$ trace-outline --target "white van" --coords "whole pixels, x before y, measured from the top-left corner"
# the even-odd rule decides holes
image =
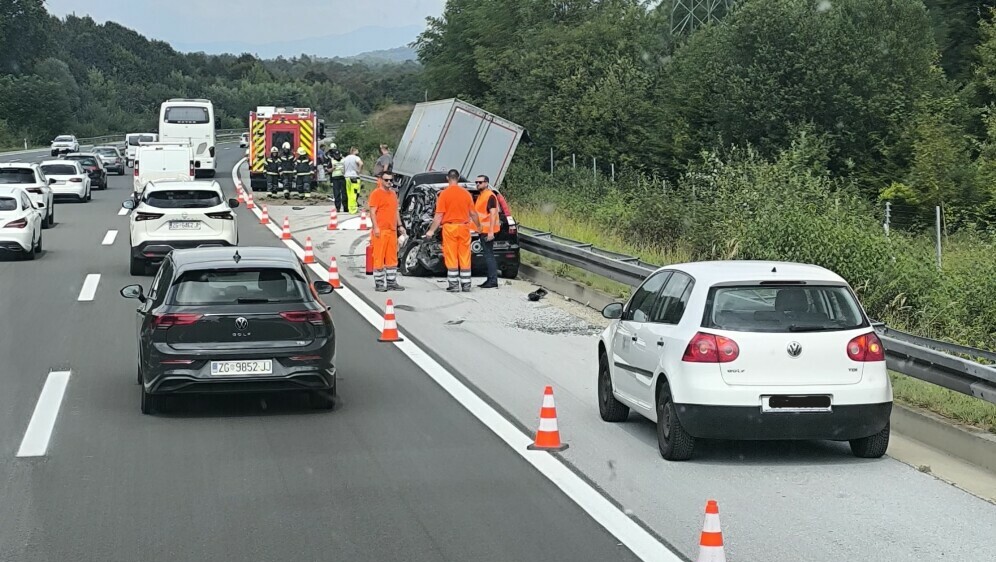
[[[138,147],[141,143],[158,142],[158,134],[154,133],[132,133],[125,136],[125,152],[126,166],[130,168],[135,160]]]
[[[192,152],[189,145],[178,143],[142,143],[138,148],[134,164],[134,174],[133,191],[136,198],[140,197],[146,185],[152,181],[172,180],[189,181],[194,180],[195,172]]]

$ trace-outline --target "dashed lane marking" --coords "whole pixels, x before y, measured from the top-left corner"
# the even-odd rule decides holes
[[[94,299],[101,275],[99,274],[88,274],[84,280],[78,299],[81,302],[86,302],[93,301]]]
[[[118,230],[108,230],[108,231],[102,241],[102,245],[107,246],[112,245],[114,242],[118,233]]]
[[[46,380],[16,456],[21,457],[35,457],[44,456],[47,452],[49,443],[72,371],[51,371]]]

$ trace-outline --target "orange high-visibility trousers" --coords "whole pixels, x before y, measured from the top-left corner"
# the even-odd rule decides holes
[[[371,234],[371,239],[373,254],[373,270],[380,270],[386,267],[393,268],[398,266],[398,237],[397,232],[381,228],[379,237]]]
[[[443,252],[445,265],[447,270],[462,270],[471,271],[470,227],[466,224],[461,224],[451,223],[442,225]]]

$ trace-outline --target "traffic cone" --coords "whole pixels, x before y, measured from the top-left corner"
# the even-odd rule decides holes
[[[718,505],[715,500],[708,500],[706,505],[704,525],[700,538],[700,547],[698,556],[695,562],[726,562],[723,540],[720,524]]]
[[[539,429],[536,433],[534,443],[526,447],[530,450],[562,451],[568,448],[567,444],[561,442],[558,426],[552,386],[546,386],[540,415]]]
[[[312,264],[316,263],[314,253],[311,237],[307,236],[305,241],[304,250],[304,255],[303,264]]]
[[[255,207],[254,201],[253,199],[252,192],[247,191],[246,194],[246,208],[250,210],[254,209]]]
[[[337,212],[335,207],[332,207],[330,214],[330,218],[327,230],[332,231],[337,230]]]
[[[336,258],[333,255],[330,259],[330,263],[328,273],[328,282],[335,288],[341,288],[341,282],[338,271],[337,262]]]
[[[362,212],[361,210],[360,223],[359,230],[363,230],[364,231],[369,229],[368,225],[367,224],[367,215],[364,209]]]
[[[260,220],[260,224],[261,224],[265,225],[270,223],[269,219],[268,210],[267,208],[264,204],[262,207],[262,212]]]
[[[400,336],[397,327],[393,302],[393,299],[387,299],[386,303],[384,319],[384,326],[380,337],[377,341],[384,342],[397,342],[404,341]]]
[[[285,216],[282,229],[281,240],[291,240],[292,238],[290,228],[289,217]]]
[[[241,185],[237,185],[237,199],[240,204],[246,203],[245,202]]]
[[[366,275],[373,275],[373,253],[372,244],[368,243],[365,252],[365,271]]]

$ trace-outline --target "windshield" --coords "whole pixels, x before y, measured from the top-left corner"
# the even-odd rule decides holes
[[[147,194],[144,200],[145,204],[154,207],[167,209],[174,208],[208,208],[217,206],[222,204],[221,196],[216,191],[185,189],[183,190],[172,190],[154,191]]]
[[[826,286],[800,285],[776,286],[746,285],[733,287],[713,287],[709,293],[703,327],[723,330],[751,332],[793,332],[851,330],[866,326],[866,322],[850,289],[842,286]]]
[[[30,184],[37,183],[35,174],[33,170],[29,168],[0,168],[0,184]]]
[[[140,135],[129,137],[128,142],[129,146],[139,146],[140,143],[145,142],[153,142],[155,139],[155,137],[151,135]]]
[[[174,106],[166,108],[164,119],[166,123],[191,124],[205,124],[210,122],[208,109],[203,107],[189,106]]]
[[[0,211],[14,211],[18,210],[18,204],[16,200],[12,198],[4,197],[0,197]]]
[[[188,305],[272,303],[287,303],[304,302],[308,294],[305,282],[293,270],[270,268],[257,268],[259,269],[193,271],[185,272],[174,286],[172,297],[173,304]]]
[[[79,173],[74,166],[63,164],[55,164],[53,165],[45,165],[41,166],[41,170],[47,175],[75,175]]]

